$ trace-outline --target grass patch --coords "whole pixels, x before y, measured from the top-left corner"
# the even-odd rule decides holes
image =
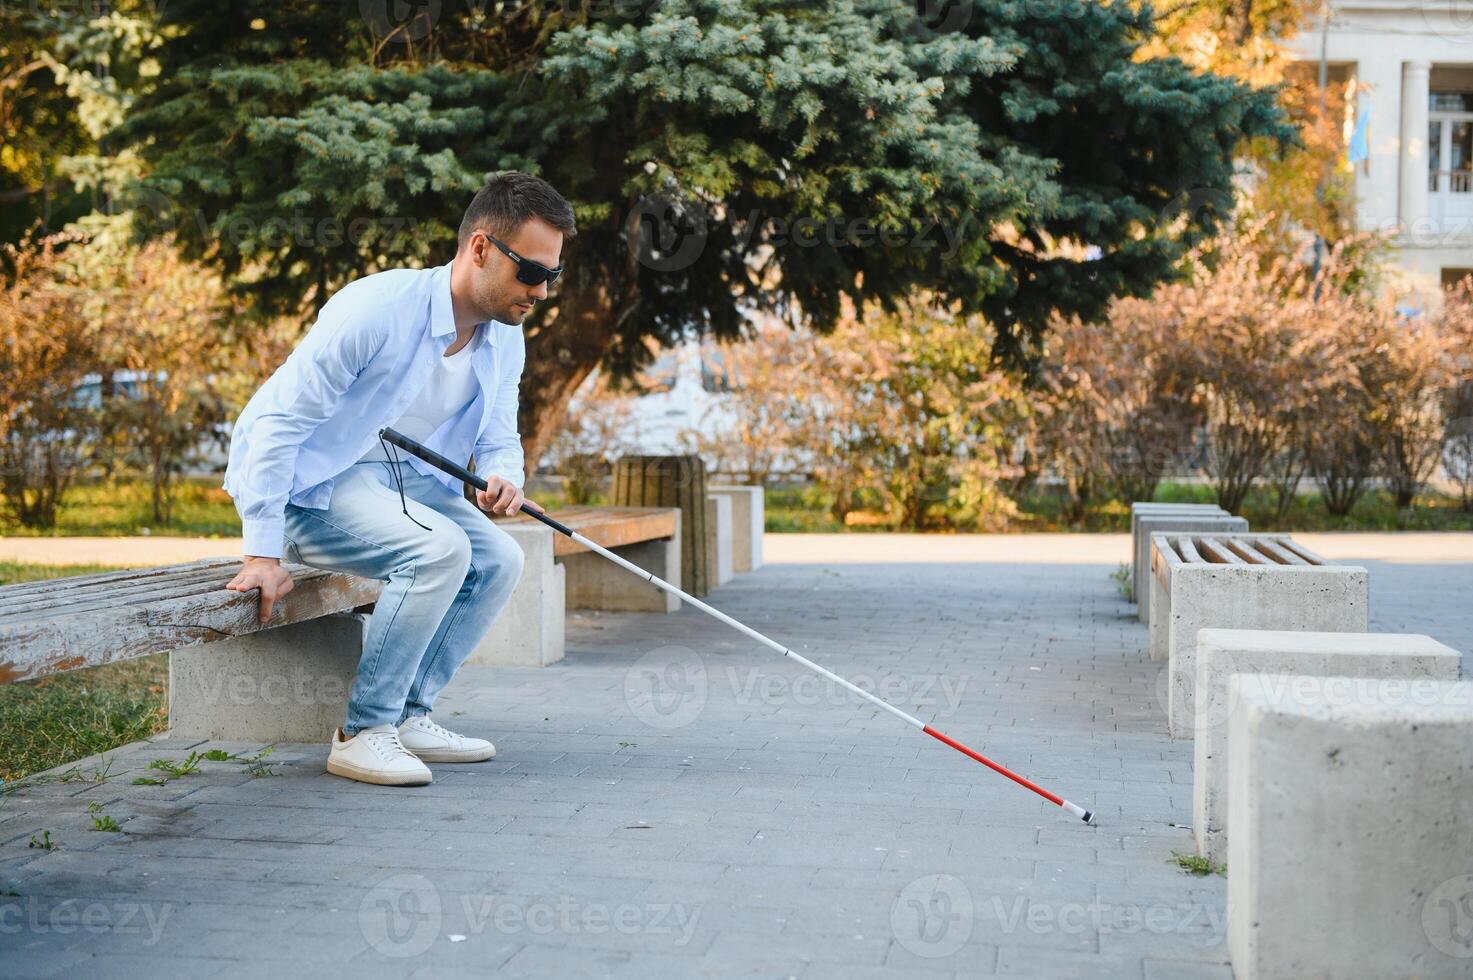
[[[73,536],[136,536],[141,535],[237,537],[242,533],[240,519],[232,501],[214,477],[181,479],[171,521],[161,524],[152,521],[150,488],[145,480],[123,478],[79,485],[65,496],[55,529],[28,529],[6,522],[2,533],[18,537]],[[1325,510],[1320,493],[1307,491],[1298,496],[1280,522],[1271,490],[1259,487],[1250,492],[1241,510],[1255,531],[1473,531],[1473,513],[1462,511],[1456,498],[1443,494],[1420,494],[1411,507],[1398,509],[1391,494],[1383,490],[1368,491],[1348,516],[1335,517]],[[767,531],[821,533],[890,531],[880,497],[872,491],[861,491],[849,525],[835,520],[830,511],[834,496],[820,485],[795,488],[769,488],[765,494]],[[1090,506],[1081,521],[1066,520],[1068,501],[1061,490],[1051,488],[1032,492],[1017,501],[1019,513],[1009,530],[1015,532],[1117,532],[1129,530],[1129,502],[1103,501]],[[1211,486],[1168,482],[1157,489],[1156,502],[1214,503]],[[534,498],[550,511],[566,506],[563,494],[549,491]],[[607,505],[607,494],[597,494],[590,505]]]
[[[73,671],[36,680],[0,686],[0,779],[9,782],[150,736],[166,729],[168,653]],[[0,562],[0,585],[117,570],[112,565],[54,566]],[[89,776],[74,769],[62,778],[74,775],[77,781],[87,780]]]
[[[1213,874],[1221,876],[1227,876],[1227,864],[1213,865],[1209,859],[1193,854],[1189,854],[1173,851],[1173,858],[1178,867],[1188,873],[1201,877]]]
[[[73,536],[132,536],[146,533],[174,536],[234,537],[242,535],[241,522],[233,501],[220,486],[219,478],[184,478],[177,481],[171,520],[164,524],[152,519],[151,487],[146,480],[120,477],[112,480],[86,481],[75,486],[67,492],[58,510],[56,527],[44,529],[27,528],[6,519],[4,530],[5,535],[20,537]]]
[[[1420,494],[1409,508],[1397,508],[1391,494],[1383,490],[1368,491],[1349,514],[1337,517],[1328,513],[1318,492],[1300,494],[1281,520],[1276,519],[1276,503],[1268,489],[1256,489],[1250,493],[1240,511],[1255,532],[1384,531],[1473,531],[1473,513],[1462,511],[1456,498],[1443,494]],[[832,495],[820,486],[795,489],[769,489],[766,494],[766,530],[770,532],[867,532],[892,530],[879,513],[879,500],[860,500],[865,510],[852,514],[849,526],[831,516]],[[1068,520],[1069,502],[1060,490],[1047,489],[1034,492],[1017,501],[1019,513],[1007,529],[1011,532],[1124,532],[1130,529],[1129,503],[1110,499],[1090,506],[1080,521]],[[1154,500],[1167,503],[1214,503],[1212,488],[1204,485],[1171,483],[1160,486]]]
[[[1116,570],[1109,575],[1116,584],[1117,591],[1126,602],[1134,602],[1133,589],[1133,579],[1131,565],[1127,562],[1121,562]]]

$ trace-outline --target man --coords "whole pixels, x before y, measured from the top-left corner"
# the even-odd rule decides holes
[[[243,519],[245,564],[228,589],[259,592],[262,623],[293,583],[281,559],[386,581],[368,626],[345,721],[332,736],[327,771],[352,779],[383,785],[424,785],[432,780],[425,762],[485,760],[495,755],[491,742],[454,733],[428,719],[437,695],[476,646],[509,599],[523,566],[522,550],[484,514],[510,515],[535,504],[523,498],[524,460],[516,425],[519,382],[526,356],[520,324],[558,276],[563,238],[577,233],[571,207],[546,181],[518,172],[493,177],[464,211],[454,260],[435,269],[386,271],[351,282],[327,301],[305,339],[252,397],[234,426],[225,483]],[[387,425],[452,459],[471,459],[489,484],[470,504],[460,481],[382,441],[377,432]]]

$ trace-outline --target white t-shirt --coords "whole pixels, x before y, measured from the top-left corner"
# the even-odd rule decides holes
[[[431,435],[446,421],[460,412],[476,396],[479,382],[471,366],[471,356],[483,340],[484,325],[478,325],[471,338],[457,353],[442,357],[415,400],[390,427],[421,443],[427,443]],[[377,440],[359,461],[384,461],[393,457],[386,456],[383,440]],[[401,461],[408,455],[396,446],[393,451]]]

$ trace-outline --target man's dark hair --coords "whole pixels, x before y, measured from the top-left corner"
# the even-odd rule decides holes
[[[512,171],[494,175],[476,194],[464,214],[458,233],[458,247],[463,247],[475,230],[480,229],[503,241],[512,236],[529,218],[540,218],[569,238],[577,234],[572,207],[546,180],[524,173]]]

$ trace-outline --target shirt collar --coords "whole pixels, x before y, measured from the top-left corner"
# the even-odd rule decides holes
[[[450,288],[451,263],[447,263],[433,270],[431,295],[430,324],[432,334],[436,336],[454,335],[456,330]]]
[[[432,270],[430,325],[432,335],[439,337],[455,335],[456,329],[450,287],[450,283],[452,263],[447,263]],[[481,323],[481,345],[490,347],[496,345],[496,321],[490,320]]]

